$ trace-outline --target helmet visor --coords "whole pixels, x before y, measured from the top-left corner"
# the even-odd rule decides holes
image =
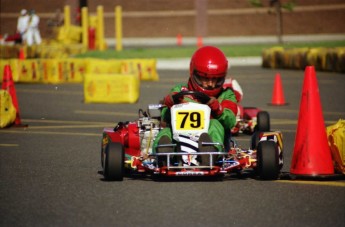
[[[225,74],[212,75],[203,73],[198,71],[194,70],[193,77],[195,81],[198,85],[204,89],[209,90],[211,90],[222,87],[224,83],[225,79]]]

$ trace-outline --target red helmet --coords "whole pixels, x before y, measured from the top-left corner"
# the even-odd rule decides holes
[[[211,46],[204,46],[206,47],[199,48],[194,54],[191,59],[190,66],[190,78],[188,84],[189,89],[199,91],[204,93],[210,96],[216,97],[222,91],[222,87],[227,73],[228,66],[228,62],[226,57],[223,52],[219,49],[215,47]],[[201,85],[200,78],[217,79],[215,88],[209,89],[203,88]]]

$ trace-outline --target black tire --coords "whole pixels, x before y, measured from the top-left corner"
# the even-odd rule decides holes
[[[105,180],[112,181],[121,181],[123,180],[124,172],[124,149],[122,145],[123,144],[110,142],[107,146],[105,150],[105,155],[103,167],[103,173]]]
[[[268,112],[266,111],[259,111],[257,115],[257,125],[256,130],[260,132],[266,132],[270,131],[270,117]]]
[[[274,141],[262,141],[258,143],[257,156],[257,173],[260,179],[265,180],[274,180],[278,179],[280,171],[279,163],[278,146]]]
[[[106,148],[103,143],[103,142],[102,140],[101,149],[101,166],[103,171],[104,169],[104,164],[105,156]],[[104,136],[102,139],[104,140]]]
[[[255,131],[251,137],[251,142],[250,149],[255,150],[257,147],[260,141],[260,133],[261,132],[257,131],[256,132]]]
[[[105,151],[102,147],[101,150],[101,166],[104,171],[104,161]]]

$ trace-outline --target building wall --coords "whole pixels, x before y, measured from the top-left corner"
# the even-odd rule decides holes
[[[89,12],[94,14],[98,5],[104,5],[105,21],[105,37],[110,38],[115,36],[114,19],[114,10],[116,5],[121,5],[123,10],[123,33],[124,37],[175,37],[179,33],[186,37],[192,37],[196,36],[198,31],[197,25],[196,1],[202,4],[206,2],[207,8],[206,23],[203,28],[203,35],[208,37],[223,36],[276,35],[276,16],[273,9],[268,8],[268,0],[261,0],[266,4],[266,8],[256,8],[252,6],[246,0],[149,0],[100,0],[96,1],[88,0]],[[296,0],[296,6],[293,12],[283,11],[283,34],[309,34],[332,33],[345,33],[345,4],[344,0]],[[6,33],[11,34],[15,32],[17,18],[22,8],[31,9],[35,9],[37,13],[41,18],[40,28],[43,38],[49,37],[53,36],[51,27],[47,26],[47,20],[53,18],[57,9],[63,11],[63,7],[67,4],[71,6],[72,22],[76,23],[76,12],[80,0],[58,0],[52,1],[30,0],[1,0],[1,13],[0,17],[1,21],[0,32],[2,35]]]

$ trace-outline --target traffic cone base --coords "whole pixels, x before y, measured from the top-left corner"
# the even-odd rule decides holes
[[[306,175],[300,174],[291,174],[290,172],[289,177],[289,179],[292,180],[312,180],[319,181],[336,180],[341,180],[345,179],[345,176],[342,174],[318,174],[312,175],[304,174]]]
[[[285,100],[282,83],[280,74],[278,72],[275,76],[274,86],[273,88],[272,99],[271,103],[267,104],[269,105],[280,106],[284,106],[289,104],[285,102]]]
[[[290,170],[290,174],[300,177],[328,177],[334,175],[334,168],[330,149],[327,138],[321,105],[315,70],[313,66],[307,66],[305,72],[305,76],[304,80],[297,127],[295,143]]]

